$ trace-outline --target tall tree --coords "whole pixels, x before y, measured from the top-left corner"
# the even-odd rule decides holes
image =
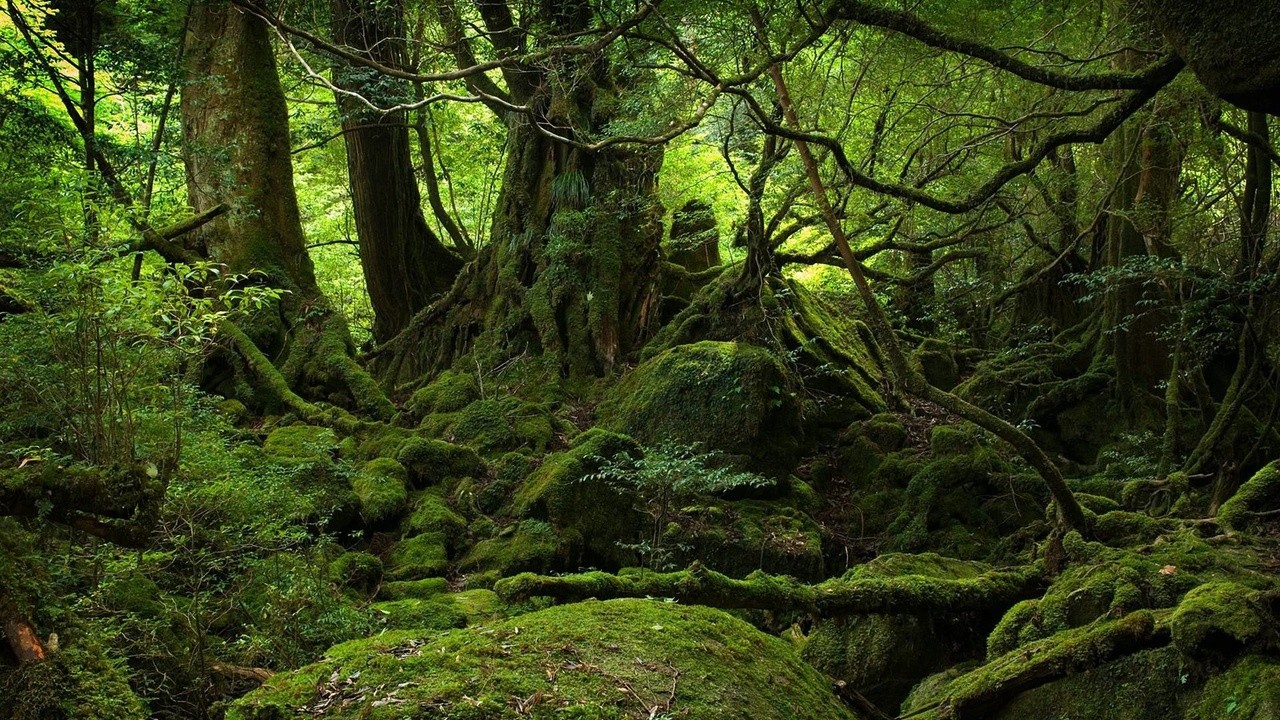
[[[410,141],[405,111],[380,112],[369,107],[367,100],[394,105],[398,99],[394,82],[367,68],[340,65],[335,74],[336,98],[341,112],[355,222],[365,283],[375,314],[373,333],[376,341],[385,342],[400,332],[415,314],[450,287],[463,261],[443,245],[424,220],[410,149]],[[404,68],[405,62],[403,7],[400,1],[372,3],[336,0],[331,4],[334,41],[387,67]],[[392,85],[390,93],[382,89]]]
[[[284,381],[308,395],[329,399],[336,393],[359,407],[383,416],[390,414],[390,405],[355,362],[348,328],[318,287],[305,244],[294,185],[287,109],[266,24],[257,16],[234,6],[227,0],[198,0],[193,7],[187,33],[181,106],[189,203],[198,213],[225,203],[230,211],[199,229],[190,239],[189,249],[224,265],[233,273],[260,273],[268,284],[285,291],[275,309],[258,313],[245,327],[245,334],[268,357],[279,358]],[[240,348],[255,374],[272,373],[250,349]]]

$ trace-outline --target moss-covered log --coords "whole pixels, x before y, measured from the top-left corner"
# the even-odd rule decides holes
[[[1149,611],[1138,611],[1118,620],[1073,631],[1065,639],[1056,637],[1011,653],[955,681],[931,718],[935,720],[964,720],[988,717],[1021,693],[1070,675],[1091,669],[1141,650],[1163,646],[1170,641],[1169,627]]]
[[[544,596],[567,602],[628,597],[667,597],[685,603],[724,608],[801,611],[825,617],[872,613],[940,613],[965,611],[1002,610],[1015,602],[1033,596],[1041,587],[1043,577],[1039,568],[1031,567],[988,572],[971,579],[950,579],[917,575],[854,579],[838,578],[812,585],[801,583],[789,577],[756,572],[741,580],[706,569],[696,562],[687,570],[669,573],[638,571],[620,574],[597,572],[560,576],[542,576],[526,573],[498,581],[494,591],[507,600]]]

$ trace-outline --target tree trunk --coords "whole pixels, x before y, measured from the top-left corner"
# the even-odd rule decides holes
[[[384,343],[403,330],[413,316],[449,289],[463,263],[429,229],[421,210],[421,199],[414,171],[406,112],[378,113],[351,95],[335,93],[341,111],[355,221],[364,278],[375,315],[374,340]],[[335,41],[387,66],[402,67],[405,63],[402,4],[398,2],[372,4],[334,0],[332,9]],[[388,81],[371,70],[347,67],[335,71],[335,85],[360,95],[381,106],[389,106],[406,99],[378,88]]]
[[[481,364],[496,363],[526,351],[555,357],[564,375],[587,376],[606,373],[637,350],[658,318],[661,210],[654,191],[663,153],[658,148],[587,150],[580,145],[598,136],[612,118],[620,88],[606,61],[597,57],[590,62],[564,62],[552,68],[528,68],[511,88],[513,101],[532,108],[531,113],[509,113],[505,169],[490,240],[444,302],[421,314],[378,360],[384,379],[392,383],[438,372],[474,349]],[[572,2],[548,12],[557,34],[585,31],[591,16]]]
[[[189,202],[198,213],[224,203],[231,208],[187,237],[189,250],[224,265],[230,274],[259,273],[263,283],[285,291],[278,303],[240,323],[245,335],[269,357],[278,359],[283,380],[303,394],[353,406],[378,416],[389,417],[395,410],[352,358],[354,351],[344,319],[335,313],[317,285],[303,235],[294,185],[287,111],[266,24],[256,16],[233,6],[228,0],[197,0],[191,11],[186,42],[181,103]],[[225,377],[209,379],[211,386],[230,395],[244,386]],[[241,399],[257,404],[257,393],[240,391]]]

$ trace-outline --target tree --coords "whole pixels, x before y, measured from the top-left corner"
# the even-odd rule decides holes
[[[369,109],[366,98],[384,104],[396,104],[396,86],[378,91],[389,82],[368,68],[340,66],[335,75],[336,98],[341,114],[355,220],[366,287],[375,311],[374,339],[382,344],[404,329],[412,317],[449,289],[462,263],[458,257],[444,246],[426,224],[411,156],[406,111],[384,113]],[[399,2],[372,5],[344,0],[334,0],[332,9],[334,42],[352,48],[387,67],[405,66],[403,10]]]

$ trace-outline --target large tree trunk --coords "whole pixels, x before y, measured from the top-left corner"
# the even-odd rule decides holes
[[[352,358],[354,352],[347,327],[318,288],[305,244],[293,181],[287,110],[265,22],[225,0],[198,0],[192,7],[188,28],[181,102],[189,202],[198,213],[224,203],[231,209],[188,237],[189,249],[222,264],[231,274],[258,272],[263,283],[285,291],[278,303],[241,323],[241,330],[268,356],[278,361],[282,378],[263,379],[264,368],[241,366],[233,377],[210,377],[213,388],[254,403],[262,396],[234,378],[251,376],[268,385],[285,382],[306,395],[352,406],[388,418],[394,409]],[[240,356],[254,355],[241,347]]]
[[[656,175],[662,160],[661,149],[608,147],[591,151],[580,146],[598,136],[612,118],[620,88],[603,58],[584,62],[558,60],[554,67],[523,69],[508,82],[515,102],[532,108],[531,114],[509,113],[506,165],[490,241],[444,301],[421,313],[379,358],[379,371],[391,383],[438,372],[474,349],[482,365],[526,352],[555,356],[564,375],[600,375],[632,355],[646,338],[657,316],[662,211],[656,197]],[[558,35],[586,30],[590,17],[584,6],[564,4],[546,12]]]
[[[346,93],[335,94],[342,116],[354,213],[364,279],[375,314],[374,339],[383,343],[401,332],[415,314],[448,290],[463,263],[431,232],[421,212],[421,200],[412,160],[405,112],[379,113]],[[405,63],[402,4],[397,1],[373,4],[344,0],[333,0],[334,40],[384,65],[401,68]],[[391,106],[403,99],[379,90],[388,80],[365,68],[341,68],[335,75],[335,83],[342,89],[355,92],[381,106]]]

